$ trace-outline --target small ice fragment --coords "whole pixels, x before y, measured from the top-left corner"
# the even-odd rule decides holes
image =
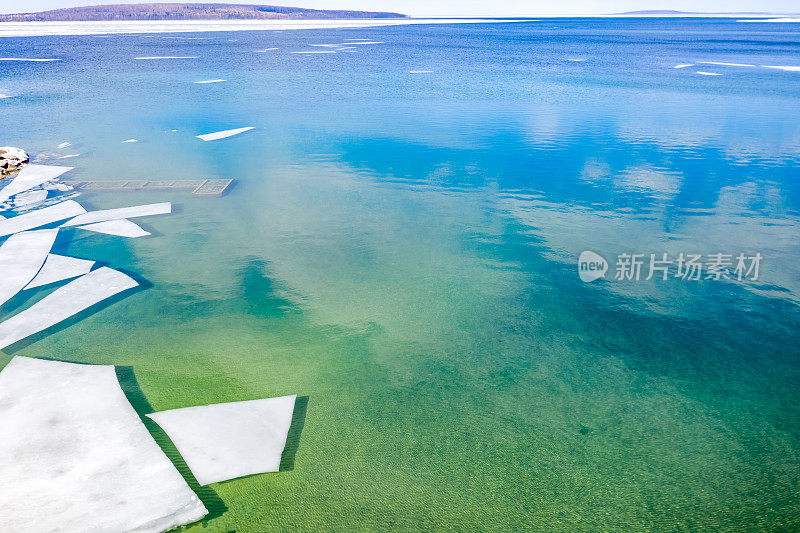
[[[277,50],[280,48],[276,47],[270,47],[272,48],[267,48],[254,51],[257,53],[261,53],[269,51]]]
[[[136,57],[133,59],[140,60],[150,60],[171,59],[194,59],[199,57],[197,56],[144,56],[142,57]]]
[[[82,206],[73,200],[68,200],[60,203],[0,221],[0,237],[32,229],[63,220],[74,217],[86,212]]]
[[[57,147],[58,149],[62,149],[71,146],[71,143],[67,142],[61,142]]]
[[[0,190],[0,202],[4,201],[16,194],[38,186],[45,182],[52,180],[74,168],[75,167],[57,166],[33,164],[29,164],[24,167],[19,172],[13,181]]]
[[[126,532],[154,533],[169,530],[199,520],[208,512],[154,440],[122,391],[113,366],[77,364],[15,356],[0,373],[0,425],[3,437],[0,441],[0,477],[3,481],[3,496],[0,500],[0,531],[17,533],[64,532]]]
[[[671,68],[678,69],[694,66],[694,64],[678,64]]]
[[[765,68],[777,69],[785,71],[794,72],[800,72],[800,66],[770,66],[764,65]]]
[[[432,70],[410,70],[409,73],[416,74],[432,73],[434,71]]]
[[[224,79],[210,79],[212,80],[208,80],[196,81],[192,83],[199,84],[205,84],[218,83],[228,81]]]
[[[57,289],[28,308],[0,323],[0,350],[59,323],[84,310],[117,294],[138,286],[137,282],[125,274],[107,267],[101,267]]]
[[[178,450],[200,485],[208,484],[253,474],[278,471],[291,423],[296,395],[282,397],[206,405],[156,412],[147,415],[165,431]]]
[[[337,52],[333,50],[315,50],[313,51],[294,51],[290,53],[297,54],[332,54]]]
[[[379,44],[383,44],[386,42],[378,41],[361,41],[359,42],[350,42],[346,44],[351,45],[368,45]]]
[[[94,261],[53,254],[49,254],[39,272],[25,287],[25,289],[30,289],[87,274],[95,263]]]
[[[755,67],[755,65],[751,64],[734,63],[726,62],[701,61],[697,63],[703,64],[716,65],[724,66],[741,67]]]
[[[39,189],[34,190],[29,190],[14,196],[13,201],[14,207],[16,208],[33,205],[42,202],[47,198],[48,192],[47,190]]]
[[[82,154],[67,154],[65,155],[59,156],[58,159],[61,159],[72,158],[80,156]]]
[[[153,215],[168,214],[171,212],[171,202],[163,202],[161,203],[150,204],[135,206],[86,212],[75,217],[62,224],[62,227],[81,226],[101,222]]]
[[[53,245],[58,232],[57,229],[42,230],[23,232],[11,235],[0,247],[0,306],[8,301],[34,279],[45,261]]]
[[[136,139],[130,139],[122,141],[122,143],[136,143],[139,141]]]
[[[60,61],[60,59],[54,58],[20,58],[8,57],[0,58],[0,61],[10,61],[33,62],[47,62]]]
[[[217,140],[233,136],[254,129],[254,127],[244,127],[240,128],[220,131],[206,134],[198,135],[196,137],[204,141],[208,141]]]
[[[151,234],[135,223],[126,219],[112,220],[77,226],[80,229],[117,236],[132,238],[136,238],[150,235]]]
[[[720,76],[723,74],[718,73],[703,71],[697,71],[696,73],[700,75],[709,76]]]
[[[578,62],[582,62],[586,61],[586,59],[580,58],[567,58],[567,61]]]

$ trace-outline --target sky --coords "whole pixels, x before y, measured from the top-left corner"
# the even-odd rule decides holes
[[[665,9],[687,11],[718,12],[763,11],[783,13],[800,13],[800,2],[796,0],[560,0],[556,2],[549,0],[388,0],[205,0],[209,2],[278,5],[323,9],[344,9],[399,12],[417,17],[488,17],[492,16],[509,17],[563,14],[604,14],[638,10]],[[0,13],[31,12],[84,5],[138,3],[133,0],[27,0],[23,2],[16,0],[0,0]]]

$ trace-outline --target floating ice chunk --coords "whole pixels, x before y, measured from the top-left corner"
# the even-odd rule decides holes
[[[585,62],[586,60],[587,59],[579,58],[567,58],[567,61],[576,62]]]
[[[0,373],[0,458],[0,478],[3,484],[3,496],[0,500],[0,531],[17,533],[68,532],[161,532],[199,520],[207,514],[207,510],[153,439],[121,389],[113,366],[83,365],[15,356]]]
[[[71,143],[67,142],[61,142],[57,147],[58,149],[62,149],[71,146]]]
[[[127,275],[107,267],[101,267],[59,288],[27,309],[0,323],[0,350],[50,327],[98,303],[119,293],[137,287],[138,283]]]
[[[432,73],[435,71],[431,70],[409,70],[411,71],[407,71],[412,74],[417,74]]]
[[[276,47],[269,47],[271,48],[267,48],[254,51],[257,53],[261,53],[269,51],[277,50],[280,48]]]
[[[356,42],[349,42],[348,45],[370,45],[379,44],[383,44],[386,42],[378,41],[360,41]]]
[[[212,79],[210,80],[206,80],[196,81],[192,83],[199,84],[205,84],[218,83],[228,81],[224,79]]]
[[[776,69],[793,72],[800,72],[800,66],[768,66],[766,65],[763,67],[767,68]]]
[[[30,190],[14,195],[13,203],[15,208],[24,207],[43,202],[47,197],[48,191],[40,189],[35,190]]]
[[[703,71],[697,71],[696,73],[700,75],[709,76],[720,76],[723,74],[718,73]]]
[[[24,288],[29,289],[72,278],[89,273],[95,262],[94,261],[75,258],[61,255],[49,254],[39,272]]]
[[[703,64],[716,65],[736,67],[754,67],[757,65],[737,63],[725,62],[701,61],[697,63]]]
[[[66,219],[71,218],[86,212],[82,206],[73,200],[68,200],[35,211],[3,220],[0,220],[0,237],[11,234],[36,228]]]
[[[72,169],[74,167],[57,166],[33,164],[29,164],[22,168],[12,182],[0,190],[0,202],[4,201],[16,194],[33,188],[52,180]]]
[[[8,57],[0,58],[0,61],[10,61],[33,62],[49,62],[60,61],[60,59],[54,58],[20,58]]]
[[[150,60],[171,59],[194,59],[199,57],[197,56],[144,56],[142,57],[136,57],[133,59],[140,60]]]
[[[83,226],[94,223],[146,216],[165,214],[171,213],[171,202],[163,202],[161,203],[150,204],[135,206],[86,212],[75,217],[62,224],[63,227],[78,226]]]
[[[334,50],[314,50],[312,51],[294,51],[290,53],[297,54],[332,54],[337,52]]]
[[[61,159],[72,158],[80,156],[82,154],[69,154],[65,155],[58,157],[58,159]]]
[[[125,219],[119,219],[79,226],[78,228],[100,233],[118,236],[133,238],[141,237],[150,235],[151,234],[132,221]]]
[[[233,136],[254,129],[254,127],[244,127],[240,128],[210,133],[206,134],[198,135],[196,137],[204,141],[209,141],[221,139]]]
[[[678,64],[673,67],[675,69],[679,69],[694,66],[694,64]]]
[[[53,245],[58,232],[58,229],[50,229],[17,233],[9,237],[0,247],[0,305],[5,303],[34,279],[44,263]]]
[[[175,445],[199,483],[203,485],[258,473],[278,471],[291,422],[296,395],[282,397],[199,406],[164,411],[148,414],[167,434]]]
[[[136,139],[130,139],[122,141],[122,143],[136,143],[139,141]]]

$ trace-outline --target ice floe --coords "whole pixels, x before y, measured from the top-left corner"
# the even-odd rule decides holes
[[[690,67],[695,65],[693,64],[679,64],[674,66],[671,68],[678,69]]]
[[[368,45],[381,44],[385,44],[385,42],[379,41],[356,41],[348,43],[348,45]]]
[[[766,68],[783,70],[784,71],[796,72],[800,72],[800,66],[771,66],[765,65],[764,67]]]
[[[136,139],[132,139],[134,138],[122,141],[122,143],[136,143],[139,141]]]
[[[162,202],[160,203],[142,205],[111,209],[91,211],[80,214],[62,224],[63,227],[78,226],[83,226],[100,222],[110,221],[145,216],[168,214],[171,212],[171,202]]]
[[[198,135],[196,137],[204,141],[208,141],[217,140],[233,136],[254,129],[251,125],[250,127],[245,127],[234,129],[220,131],[206,134]]]
[[[8,61],[31,62],[48,62],[61,61],[57,58],[23,58],[5,57],[1,57],[0,61]]]
[[[4,201],[16,194],[31,189],[54,179],[72,169],[74,167],[57,166],[33,164],[28,164],[21,169],[11,183],[0,189],[0,202]]]
[[[254,51],[257,53],[262,53],[264,52],[277,50],[280,48],[276,47],[269,47],[271,48],[267,48]]]
[[[704,71],[697,71],[696,74],[707,76],[720,76],[723,74],[719,73]]]
[[[85,365],[15,356],[0,373],[0,476],[3,496],[0,500],[0,531],[17,533],[66,532],[126,532],[158,533],[197,521],[207,514],[207,510],[151,436],[122,391],[113,366]]]
[[[151,234],[132,221],[124,219],[93,223],[85,225],[77,226],[78,228],[95,232],[124,237],[133,238],[141,237],[150,235]]]
[[[178,450],[199,483],[203,485],[253,474],[278,471],[291,422],[296,396],[291,396],[199,406],[164,411],[148,414],[167,434]]]
[[[95,263],[94,261],[53,254],[48,254],[44,263],[38,273],[24,288],[29,289],[38,287],[80,276],[89,273]]]
[[[34,279],[42,267],[54,243],[58,230],[53,229],[17,233],[9,237],[0,247],[0,306],[6,302],[19,292]]]
[[[0,323],[0,350],[59,323],[80,312],[119,293],[137,287],[138,283],[127,275],[107,267],[102,267],[72,281],[56,290],[30,307]]]
[[[69,154],[63,155],[58,157],[58,159],[64,159],[78,157],[82,154]]]
[[[62,149],[71,146],[71,143],[67,142],[63,142],[57,145],[58,150],[59,149]]]
[[[151,60],[172,59],[195,59],[200,56],[144,56],[142,57],[136,57],[133,59],[140,60]]]
[[[72,200],[62,202],[27,213],[22,215],[18,215],[4,220],[0,220],[0,237],[11,234],[36,228],[71,218],[86,212],[83,206]]]
[[[198,84],[205,84],[218,83],[228,81],[224,79],[212,79],[210,80],[206,80],[196,81],[193,83]]]

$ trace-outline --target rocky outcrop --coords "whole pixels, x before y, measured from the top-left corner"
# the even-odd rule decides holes
[[[23,165],[29,162],[29,156],[25,151],[19,148],[6,146],[4,147],[0,147],[0,175],[4,175],[19,169]]]

